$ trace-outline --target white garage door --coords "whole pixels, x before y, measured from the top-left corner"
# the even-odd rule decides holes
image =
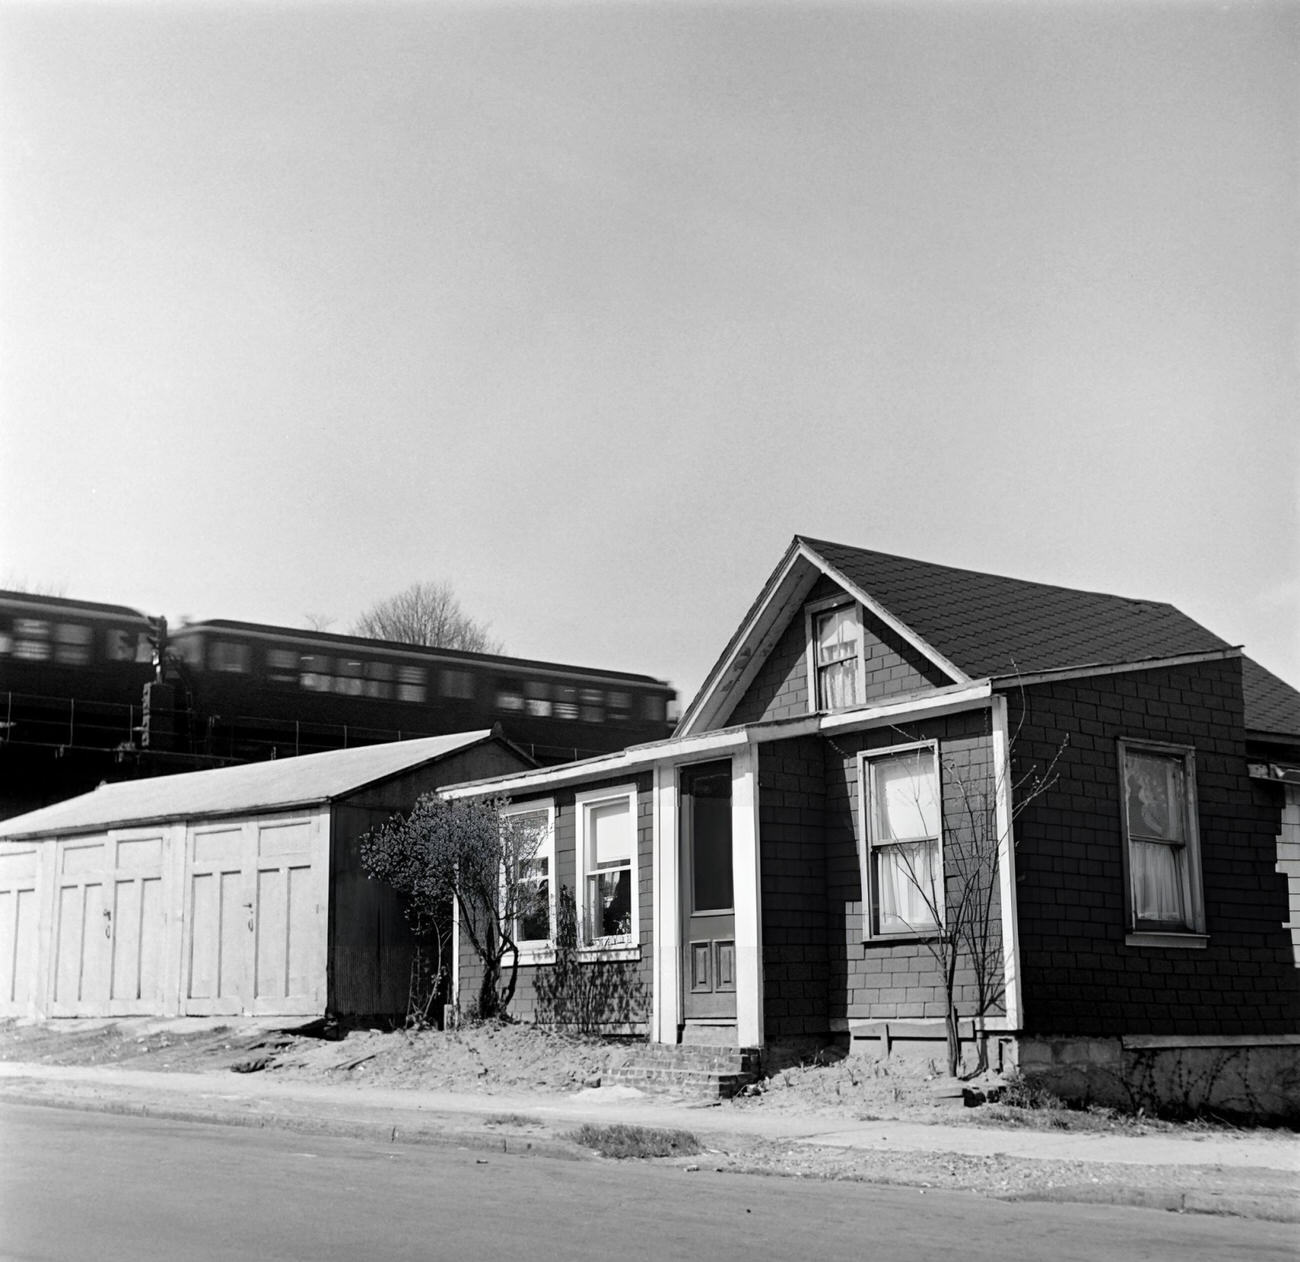
[[[53,941],[54,953],[50,1014],[58,1016],[91,1016],[158,1013],[163,1001],[163,966],[166,922],[163,895],[163,835],[128,835],[69,840],[59,843],[56,853]]]
[[[326,875],[319,826],[313,818],[191,828],[187,840],[186,939],[181,1010],[189,1014],[319,1014],[325,1003]]]

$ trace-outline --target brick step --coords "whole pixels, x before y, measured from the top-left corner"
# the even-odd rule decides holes
[[[760,1064],[759,1049],[722,1046],[647,1044],[638,1048],[631,1059],[637,1063],[695,1068],[703,1067],[713,1070],[740,1072],[757,1072]]]
[[[731,1098],[758,1077],[760,1066],[760,1052],[755,1048],[717,1047],[647,1044],[614,1073],[615,1081],[649,1092],[670,1093],[708,1099]]]

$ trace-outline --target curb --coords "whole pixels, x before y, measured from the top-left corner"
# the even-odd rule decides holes
[[[1012,1202],[1103,1204],[1184,1214],[1198,1214],[1292,1223],[1300,1222],[1300,1192],[1294,1197],[1231,1194],[1208,1192],[1164,1192],[1133,1188],[1100,1190],[1084,1187],[1000,1195],[996,1199]]]
[[[362,1140],[371,1142],[470,1149],[514,1156],[541,1156],[573,1161],[594,1160],[593,1155],[571,1142],[558,1139],[501,1134],[484,1130],[457,1130],[434,1126],[410,1126],[394,1122],[311,1117],[293,1114],[214,1111],[113,1099],[47,1096],[32,1092],[0,1090],[0,1102],[85,1112],[253,1129],[272,1129]]]

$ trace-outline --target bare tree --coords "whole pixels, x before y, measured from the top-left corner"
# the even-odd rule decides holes
[[[308,625],[313,631],[326,632],[335,619],[332,615],[315,612],[309,612],[303,615]]]
[[[361,838],[361,860],[371,876],[384,881],[405,897],[407,919],[424,938],[448,933],[453,904],[459,914],[459,928],[478,957],[481,972],[476,1015],[491,1019],[505,1015],[516,990],[518,962],[517,939],[520,925],[546,910],[547,889],[538,881],[532,859],[544,838],[545,826],[535,814],[502,814],[503,800],[444,799],[432,793],[421,796],[408,816],[397,815]]]
[[[24,594],[36,596],[66,597],[66,583],[33,582],[24,577],[19,577],[12,571],[0,584],[4,589]]]
[[[401,592],[378,602],[358,618],[351,631],[354,635],[433,647],[441,647],[488,653],[503,653],[503,644],[489,636],[489,625],[477,621],[464,612],[451,586],[444,582],[417,582]]]

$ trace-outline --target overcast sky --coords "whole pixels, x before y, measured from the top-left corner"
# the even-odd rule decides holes
[[[1230,3],[402,4],[346,3],[0,5],[0,585],[28,584],[159,613],[304,625],[310,612],[345,630],[366,605],[419,579],[445,579],[515,654],[648,672],[671,680],[688,700],[795,532],[1021,578],[1169,601],[1300,686],[1300,419],[1297,415],[1300,4]]]

